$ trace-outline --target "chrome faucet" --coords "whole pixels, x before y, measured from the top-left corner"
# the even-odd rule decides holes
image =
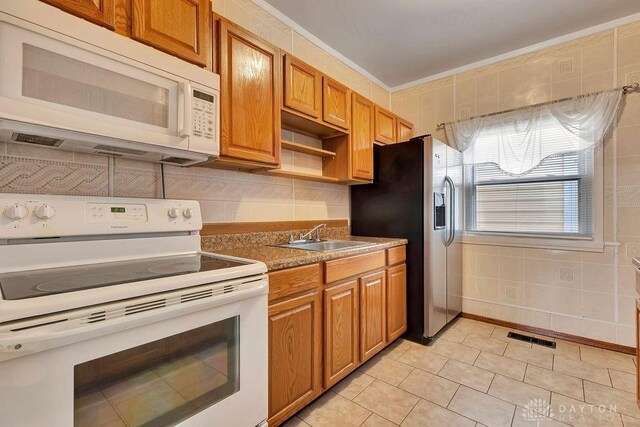
[[[321,241],[320,230],[327,227],[327,224],[323,223],[312,228],[309,232],[300,234],[298,239],[294,239],[291,233],[289,240],[289,244],[302,243],[306,243],[315,241],[317,242]],[[311,238],[311,237],[314,232],[317,234],[315,239]]]

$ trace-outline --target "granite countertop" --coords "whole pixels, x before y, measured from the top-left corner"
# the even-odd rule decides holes
[[[633,257],[632,261],[635,267],[640,268],[640,258],[636,258],[638,257],[634,258]]]
[[[348,236],[339,240],[350,240],[374,243],[375,245],[338,250],[325,252],[283,248],[271,246],[251,246],[239,247],[215,250],[215,253],[261,261],[265,263],[269,271],[278,270],[291,267],[321,262],[339,258],[373,252],[403,245],[408,243],[407,239]],[[208,250],[205,246],[204,250]]]

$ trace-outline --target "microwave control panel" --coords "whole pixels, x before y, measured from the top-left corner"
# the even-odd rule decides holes
[[[203,92],[199,90],[193,90],[192,116],[193,118],[193,134],[198,137],[202,137],[209,140],[215,140],[216,119],[215,117],[216,109],[216,99],[215,95]]]

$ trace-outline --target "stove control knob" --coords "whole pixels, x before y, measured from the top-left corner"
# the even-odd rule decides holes
[[[168,212],[168,216],[172,219],[176,219],[180,214],[180,213],[179,209],[175,208],[170,208]]]
[[[17,203],[12,205],[5,210],[5,214],[9,219],[14,220],[19,220],[23,219],[26,215],[26,211],[25,207]]]
[[[188,219],[192,218],[193,214],[193,209],[191,208],[186,208],[183,212],[183,216],[187,219]]]
[[[37,208],[35,213],[37,217],[43,220],[46,220],[52,218],[55,214],[55,208],[47,204],[44,204]]]

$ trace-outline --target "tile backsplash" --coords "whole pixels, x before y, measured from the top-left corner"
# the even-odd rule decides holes
[[[184,168],[167,165],[163,168],[166,198],[198,200],[201,204],[204,222],[273,221],[322,219],[344,219],[350,217],[349,194],[347,185],[305,181],[240,172],[197,167]],[[108,159],[104,157],[4,142],[0,147],[0,192],[100,196],[109,196],[109,174]],[[113,178],[113,197],[158,198],[162,196],[162,178],[159,164],[122,159],[114,159]],[[298,153],[283,152],[283,168],[321,174],[321,164]],[[299,142],[314,144],[311,138],[289,132],[283,132],[286,138]]]

